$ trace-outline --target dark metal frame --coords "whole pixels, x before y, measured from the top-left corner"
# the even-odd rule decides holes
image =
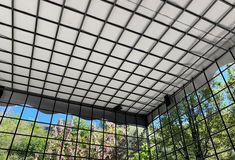
[[[45,156],[56,155],[60,157],[65,156],[62,152],[62,147],[59,154],[55,154],[47,153],[48,141],[51,140],[58,140],[63,143],[68,142],[74,142],[74,141],[67,140],[63,137],[62,139],[53,138],[49,136],[51,130],[53,126],[59,126],[64,128],[63,135],[64,135],[67,128],[75,129],[77,133],[81,130],[89,132],[90,136],[90,141],[86,142],[82,142],[76,138],[76,146],[79,144],[85,144],[89,146],[89,151],[87,157],[80,157],[77,155],[71,156],[73,159],[80,158],[97,159],[90,155],[92,145],[93,146],[99,146],[103,148],[102,153],[104,153],[104,147],[110,147],[114,149],[119,149],[126,150],[127,156],[128,158],[128,152],[134,150],[140,154],[141,148],[136,149],[128,145],[128,138],[135,138],[139,141],[138,139],[147,139],[147,134],[145,137],[141,137],[140,133],[138,133],[138,127],[142,127],[137,125],[138,117],[136,117],[136,124],[131,126],[135,128],[137,135],[133,136],[128,134],[129,131],[127,130],[128,124],[127,120],[125,120],[123,131],[126,131],[125,135],[121,135],[126,137],[125,143],[127,144],[124,146],[118,146],[115,142],[114,146],[108,146],[100,142],[100,144],[93,144],[91,140],[91,135],[95,132],[103,134],[103,139],[105,134],[112,134],[117,141],[117,135],[119,135],[116,130],[117,124],[115,124],[115,128],[114,133],[109,133],[103,129],[102,131],[98,130],[93,130],[92,125],[93,127],[93,120],[94,120],[92,115],[91,119],[90,129],[81,128],[80,123],[80,119],[81,111],[83,107],[81,105],[79,113],[72,115],[78,117],[78,122],[77,126],[67,126],[68,119],[69,113],[70,103],[65,103],[67,109],[67,113],[64,113],[65,117],[64,119],[65,123],[64,125],[60,125],[53,122],[54,114],[57,113],[56,106],[57,100],[53,100],[53,106],[52,110],[48,110],[44,108],[41,108],[42,101],[42,97],[37,97],[39,101],[38,103],[37,110],[35,107],[36,113],[32,120],[28,118],[23,118],[24,111],[29,108],[33,109],[32,106],[27,106],[27,102],[31,95],[27,94],[23,105],[11,103],[13,94],[18,93],[13,91],[12,92],[8,99],[0,102],[5,108],[3,115],[0,115],[0,128],[4,119],[17,120],[16,128],[15,128],[14,132],[4,131],[0,130],[0,134],[12,135],[13,137],[9,148],[5,148],[5,146],[0,146],[0,151],[7,151],[7,159],[9,159],[11,153],[19,151],[24,153],[24,159],[27,159],[29,152],[30,154],[29,147],[33,138],[42,138],[45,140],[44,151],[39,153],[40,152],[33,152],[33,153],[42,155],[45,159]],[[15,136],[25,136],[29,138],[27,147],[24,151],[12,149],[13,144],[17,141]],[[32,123],[32,128],[29,134],[25,134],[19,133],[18,130],[21,120],[28,123]],[[9,107],[14,105],[18,105],[21,109],[19,118],[17,117],[6,114]],[[33,135],[36,124],[44,126],[48,126],[48,130],[46,135]],[[51,113],[50,120],[46,122],[42,122],[38,121],[39,116],[39,112],[43,112],[43,111],[47,112],[47,111]],[[104,115],[104,119],[100,121],[106,121],[105,116],[106,110],[103,110]],[[116,117],[117,112],[114,116]],[[139,143],[137,141],[137,146]],[[117,156],[117,150],[116,154]]]
[[[136,6],[134,10],[129,9],[114,2],[103,0],[101,1],[110,5],[110,8],[118,8],[127,11],[131,14],[125,26],[113,23],[108,20],[108,18],[111,14],[111,10],[105,19],[98,18],[94,15],[89,14],[90,0],[87,5],[85,12],[80,11],[66,5],[65,1],[61,4],[48,0],[37,0],[37,6],[36,15],[15,8],[12,0],[12,6],[0,4],[0,7],[11,10],[12,14],[12,24],[7,24],[0,21],[0,25],[12,28],[12,37],[7,37],[0,34],[0,39],[11,40],[12,44],[12,48],[11,52],[6,50],[0,49],[3,54],[12,54],[12,62],[10,63],[2,61],[0,63],[12,66],[12,72],[0,70],[0,72],[11,75],[12,77],[11,81],[5,80],[1,80],[10,83],[13,89],[15,84],[27,86],[27,91],[28,93],[30,88],[42,89],[42,96],[45,90],[55,92],[55,98],[57,98],[59,93],[65,94],[69,96],[69,101],[73,97],[79,97],[83,100],[79,103],[84,103],[85,98],[94,101],[90,106],[97,105],[99,101],[105,104],[104,108],[113,108],[114,106],[121,105],[124,112],[132,112],[135,114],[142,114],[146,115],[156,108],[156,105],[163,103],[162,96],[168,94],[167,88],[175,88],[175,90],[182,88],[176,83],[183,80],[185,84],[191,81],[185,75],[199,73],[202,71],[197,68],[197,64],[203,62],[213,63],[213,59],[207,56],[214,49],[220,50],[226,52],[228,49],[221,45],[221,41],[228,40],[227,36],[231,33],[234,34],[233,28],[229,29],[221,25],[220,22],[234,9],[234,5],[226,1],[220,1],[229,6],[229,8],[217,22],[213,22],[204,16],[214,5],[218,1],[213,1],[208,8],[204,11],[202,15],[198,15],[186,8],[191,4],[192,0],[191,0],[183,7],[165,0],[155,13],[153,17],[149,17],[139,12],[138,9],[141,5],[141,1]],[[40,16],[40,1],[59,7],[61,11],[58,21],[56,22]],[[164,8],[165,4],[175,7],[180,10],[180,11],[170,25],[155,19],[159,14],[162,8]],[[84,16],[83,17],[81,24],[76,28],[60,23],[63,15],[63,10],[68,10]],[[15,26],[14,21],[14,15],[18,13],[35,18],[35,27],[33,32],[26,29]],[[183,13],[188,13],[198,18],[185,32],[173,26],[178,19]],[[86,17],[91,18],[103,23],[103,25],[98,35],[85,31],[82,27]],[[43,34],[37,33],[39,20],[45,21],[57,25],[55,37],[51,37]],[[144,30],[140,33],[128,28],[128,25],[131,21],[134,14],[150,21],[145,27]],[[122,30],[116,41],[111,40],[101,36],[101,35],[106,23]],[[68,42],[57,38],[60,26],[70,29],[77,32],[76,38],[74,43]],[[198,37],[190,33],[190,32],[201,19],[213,25],[202,37]],[[157,23],[167,28],[162,34],[159,39],[154,38],[146,35],[145,32],[152,23]],[[81,33],[97,38],[92,48],[89,48],[82,46],[76,44]],[[210,42],[205,39],[215,27],[219,27],[227,32],[224,36],[219,38],[218,42]],[[129,46],[119,42],[125,30],[136,35],[139,35],[133,46]],[[31,57],[23,56],[24,55],[15,52],[14,47],[15,42],[24,45],[31,46],[32,48]],[[174,44],[171,44],[162,40],[163,36],[171,29],[182,34]],[[33,34],[33,44],[16,39],[15,40],[14,32],[18,30],[28,33]],[[113,46],[110,53],[105,53],[95,49],[97,43],[99,39],[104,40],[113,44]],[[136,48],[136,46],[142,37],[147,38],[155,42],[153,46],[147,51]],[[186,36],[189,36],[198,41],[188,50],[176,45]],[[36,45],[37,36],[43,37],[54,41],[52,49],[50,49]],[[204,42],[211,46],[202,56],[191,51],[199,42]],[[35,58],[34,53],[35,48],[37,48],[51,52],[49,61]],[[125,58],[115,57],[112,53],[117,45],[130,49]],[[170,47],[164,56],[160,56],[156,54],[152,53],[152,49],[160,43]],[[57,53],[61,55],[66,55],[69,59],[65,65],[57,64],[52,62],[53,53]],[[55,46],[56,42],[60,42],[64,44],[72,46],[72,50],[70,54],[71,55],[55,50]],[[139,63],[133,62],[127,59],[133,50],[138,51],[145,54]],[[30,68],[13,63],[15,55],[30,59]],[[161,59],[152,67],[150,67],[142,64],[148,55],[150,55]],[[87,59],[80,57],[74,56],[73,53],[76,47],[84,49],[89,51],[89,55]],[[82,69],[77,69],[69,66],[72,57],[86,62]],[[181,51],[185,52],[177,61],[167,58],[173,49],[177,49]],[[100,65],[101,67],[97,74],[85,70],[86,66],[90,62]],[[106,56],[105,61],[103,64],[89,59],[94,52]],[[33,60],[42,62],[48,64],[46,72],[33,68]],[[192,55],[198,59],[190,65],[186,65],[179,61],[187,55]],[[156,68],[163,60],[174,64],[166,71],[163,71]],[[52,64],[61,67],[65,67],[62,75],[50,72],[50,65]],[[110,57],[115,58],[122,61],[119,67],[114,67],[106,64],[106,63]],[[116,70],[111,77],[105,76],[100,74],[104,67],[108,67]],[[69,69],[81,72],[78,78],[67,77],[65,72]],[[20,75],[14,72],[14,67],[18,67],[29,70],[29,75]],[[91,82],[85,81],[81,79],[83,73],[95,75],[95,79]],[[31,71],[35,71],[46,74],[45,80],[32,77]],[[125,61],[135,65],[133,72],[121,68]],[[119,70],[128,74],[128,77],[124,80],[117,79],[115,76]],[[61,79],[59,83],[52,82],[47,79],[48,74],[61,77]],[[184,71],[179,75],[170,72],[177,65],[182,66]],[[18,76],[29,79],[27,84],[22,84],[14,80],[14,76]],[[34,86],[30,85],[30,80],[37,80],[43,82],[43,87]],[[140,67],[143,67],[149,70],[145,75],[139,74],[134,72]],[[156,71],[163,74],[157,79],[148,76],[152,71]],[[132,75],[140,77],[142,79],[136,84],[129,81]],[[156,81],[149,88],[140,84],[146,80]],[[63,83],[64,78],[76,81],[76,85],[72,86]],[[58,86],[57,90],[45,88],[46,83],[52,83]],[[95,82],[99,78],[104,78],[108,80],[107,84],[103,85]],[[117,81],[122,84],[118,88],[110,86],[111,81]],[[88,89],[77,86],[79,82],[83,82],[90,85]],[[166,86],[161,90],[156,90],[153,87],[158,85],[159,82]],[[131,91],[124,90],[122,88],[125,84],[134,86]],[[167,82],[163,80],[165,76],[171,76],[175,79],[171,82]],[[74,90],[81,90],[85,91],[85,95],[76,95]],[[72,89],[71,93],[61,91],[62,86]],[[91,90],[94,85],[103,88],[101,91],[97,91]],[[110,94],[103,92],[107,89],[111,89],[115,90],[114,94]],[[155,96],[151,97],[147,95],[149,91],[157,92]],[[134,91],[139,88],[146,90],[142,93],[135,93]],[[89,97],[87,93],[94,93],[98,94],[98,97]],[[124,92],[128,94],[123,97],[116,95],[120,92]],[[121,100],[117,103],[113,101],[114,97]],[[109,96],[107,100],[101,99],[101,96]],[[139,98],[136,99],[131,99],[132,94],[133,95]],[[125,101],[129,101],[132,105],[127,105]],[[146,101],[142,101],[143,98],[148,100]]]
[[[76,115],[78,120],[76,131],[78,135],[80,130],[85,130],[90,133],[89,141],[85,143],[80,141],[76,138],[75,152],[74,159],[79,158],[85,158],[92,159],[91,151],[93,146],[98,146],[102,147],[102,155],[104,159],[104,147],[110,147],[115,149],[116,160],[118,153],[118,149],[126,150],[126,157],[131,157],[129,151],[134,151],[138,153],[140,159],[141,148],[140,143],[142,139],[147,140],[148,148],[149,158],[167,159],[168,155],[173,154],[178,160],[177,154],[178,150],[175,143],[174,134],[171,123],[177,120],[180,126],[180,135],[183,142],[183,148],[187,154],[185,158],[191,159],[187,148],[193,144],[186,144],[184,131],[195,125],[191,123],[188,128],[184,129],[179,106],[179,101],[175,96],[182,90],[187,104],[188,111],[190,105],[188,99],[189,96],[185,88],[188,84],[192,84],[197,100],[197,106],[201,111],[203,118],[200,122],[205,123],[206,128],[214,151],[214,156],[219,159],[218,153],[214,144],[212,136],[218,133],[225,131],[231,144],[231,150],[235,151],[235,147],[228,129],[232,126],[227,127],[215,98],[216,93],[213,93],[213,89],[209,85],[210,80],[205,71],[196,67],[205,62],[209,63],[207,68],[214,64],[218,67],[219,73],[222,77],[230,94],[233,99],[233,103],[228,106],[235,104],[235,100],[230,89],[230,85],[226,82],[223,72],[219,67],[217,60],[229,52],[235,61],[235,58],[230,49],[223,46],[223,41],[228,41],[230,34],[235,35],[234,28],[229,28],[223,27],[220,23],[235,7],[234,5],[226,1],[219,1],[230,7],[219,19],[216,23],[205,16],[218,1],[213,1],[205,11],[200,15],[193,12],[188,9],[193,0],[189,0],[186,5],[182,7],[170,1],[163,1],[160,7],[157,9],[151,18],[139,12],[143,0],[140,0],[133,10],[119,4],[116,0],[113,2],[106,0],[100,0],[104,3],[110,6],[108,13],[105,19],[98,18],[94,15],[89,14],[90,5],[92,0],[88,1],[85,11],[83,12],[66,5],[66,0],[61,4],[48,0],[37,0],[37,9],[35,15],[19,9],[15,8],[15,0],[11,0],[11,7],[0,3],[0,8],[4,8],[11,11],[11,25],[1,21],[0,25],[11,29],[12,34],[8,37],[0,34],[0,38],[11,43],[11,50],[5,50],[0,48],[0,52],[11,55],[11,62],[0,61],[1,64],[11,66],[11,71],[0,70],[0,73],[11,75],[11,80],[0,80],[10,84],[10,88],[5,88],[11,92],[9,99],[3,102],[0,100],[6,107],[2,115],[0,115],[0,127],[4,118],[18,120],[14,133],[0,131],[0,134],[8,134],[13,135],[11,143],[9,148],[3,148],[0,145],[0,150],[7,150],[7,160],[11,153],[15,151],[12,147],[16,136],[20,135],[29,137],[29,141],[25,153],[24,159],[26,159],[28,154],[31,141],[33,137],[42,138],[46,140],[44,151],[37,154],[42,154],[44,159],[50,153],[46,153],[46,145],[54,138],[49,137],[49,130],[54,126],[53,122],[53,114],[56,113],[56,102],[61,101],[66,102],[67,108],[65,121],[67,124],[70,104],[75,103],[71,97],[78,97],[83,99],[79,102],[75,102],[80,106],[79,111]],[[106,113],[110,111],[114,113],[115,122],[117,122],[117,114],[125,114],[125,133],[126,146],[118,146],[116,140],[114,146],[106,146],[103,141],[103,144],[92,144],[92,133],[97,132],[103,134],[103,140],[106,134],[113,134],[117,140],[117,123],[115,123],[115,133],[109,133],[105,131],[104,124],[102,131],[94,130],[92,128],[94,117],[94,109],[98,108],[103,110],[103,121],[105,121]],[[206,98],[212,98],[215,102],[216,108],[223,124],[223,128],[215,133],[209,133],[207,118],[202,109],[202,102],[199,101],[199,97],[197,91],[201,88],[196,88],[194,81],[188,78],[189,75],[199,75],[201,72],[206,78],[206,83],[210,88],[211,95]],[[50,126],[46,137],[33,135],[33,133],[40,111],[49,111],[52,115],[49,123],[39,122],[41,124]],[[22,119],[24,109],[29,107],[27,104],[27,100],[30,95],[37,95],[40,99],[34,120],[30,120]],[[60,13],[58,21],[54,21],[40,16],[41,1],[60,8]],[[156,19],[166,4],[179,9],[176,17],[169,25]],[[175,104],[174,105],[177,115],[177,119],[171,120],[170,114],[172,107],[165,107],[166,111],[161,114],[161,108],[164,103],[161,97],[169,93],[168,88],[173,88],[175,92],[173,96]],[[34,31],[15,26],[15,15],[19,13],[34,18],[35,22]],[[64,9],[80,15],[83,17],[80,25],[75,28],[62,23]],[[119,8],[131,14],[124,26],[109,21],[114,8]],[[185,32],[174,25],[185,12],[198,18]],[[88,17],[103,23],[98,35],[85,31],[83,27],[86,17]],[[54,37],[38,33],[38,26],[39,20],[54,24],[57,26],[56,32]],[[149,125],[152,125],[154,131],[146,130],[146,138],[140,137],[138,130],[138,119],[150,116],[152,120]],[[198,37],[190,32],[201,19],[213,25],[202,37]],[[139,16],[149,21],[141,33],[128,28],[129,25],[135,15]],[[158,39],[144,34],[152,23],[159,24],[167,28]],[[83,107],[91,107],[91,116],[87,119],[91,119],[91,125],[90,129],[81,128],[80,123],[82,111]],[[76,37],[73,43],[58,38],[60,27],[64,27],[71,30],[76,31]],[[115,41],[102,36],[102,34],[107,24],[122,30]],[[95,41],[91,48],[83,46],[77,44],[81,33],[95,38]],[[21,120],[32,123],[33,125],[30,135],[16,133]],[[138,36],[133,46],[119,42],[125,31],[129,32]],[[22,107],[21,113],[19,118],[6,116],[7,108],[11,105],[18,105]],[[99,40],[103,40],[112,44],[112,50],[108,53],[102,52],[95,49]],[[163,41],[163,37],[171,30],[181,33],[174,44]],[[139,42],[144,37],[155,42],[148,51],[140,49],[136,47]],[[30,56],[23,55],[15,51],[15,43],[32,47]],[[15,32],[20,31],[33,35],[33,42],[31,43],[16,39]],[[128,126],[130,125],[126,118],[131,115],[135,117],[135,127],[137,132],[137,136],[128,135]],[[48,39],[53,40],[53,45],[51,49],[36,45],[37,37],[42,37]],[[49,61],[36,58],[34,54],[36,48],[51,52]],[[12,96],[17,92],[27,95],[23,105],[15,104],[11,103]],[[177,46],[186,35],[196,40],[189,49],[187,49]],[[89,145],[88,153],[87,157],[80,157],[76,155],[77,145],[84,144]],[[123,59],[112,54],[117,46],[121,46],[130,49]],[[153,49],[159,44],[163,44],[169,47],[166,53],[162,56],[152,53]],[[55,50],[55,47],[57,42],[72,46],[71,54]],[[43,97],[53,100],[53,110],[40,109]],[[191,51],[201,42],[208,44],[209,48],[200,55]],[[137,51],[145,54],[138,63],[127,59],[133,51]],[[68,57],[68,61],[63,65],[52,62],[55,53]],[[149,55],[161,59],[151,67],[142,64]],[[75,48],[80,48],[89,51],[88,59],[80,57],[74,55]],[[173,60],[167,57],[174,49],[180,50],[185,53],[177,60]],[[29,68],[23,65],[15,64],[15,56],[19,56],[30,60]],[[77,59],[85,62],[85,65],[80,69],[69,66],[72,59]],[[86,70],[86,68],[89,63],[93,63],[102,66],[96,74]],[[48,64],[46,71],[33,68],[33,61],[37,61]],[[106,56],[104,63],[91,60],[92,53],[96,53]],[[210,33],[216,26],[227,32],[223,37],[216,36]],[[197,58],[192,64],[185,64],[180,61],[187,55],[191,55]],[[174,64],[166,71],[157,69],[158,65],[164,61]],[[170,132],[170,137],[163,137],[162,141],[157,138],[158,134],[163,134],[163,127],[167,127]],[[65,69],[61,75],[50,71],[51,64]],[[114,58],[121,61],[121,64],[117,67],[106,64],[110,58]],[[111,77],[100,74],[105,67],[107,67],[115,70]],[[79,76],[75,78],[66,76],[68,69],[80,72]],[[14,67],[29,70],[29,75],[21,75],[15,72]],[[128,143],[130,137],[137,139],[137,148],[131,148]],[[32,71],[43,73],[47,76],[43,79],[32,77]],[[125,80],[121,80],[115,77],[119,71],[129,74]],[[83,74],[89,74],[95,76],[93,82],[82,80]],[[122,69],[122,65],[126,62],[135,66],[132,71]],[[169,153],[166,148],[165,144],[168,139],[172,139],[172,151]],[[178,75],[171,72],[177,66],[183,67],[183,72]],[[167,116],[171,122],[165,126],[162,125],[161,116]],[[35,80],[43,82],[43,87],[34,86],[30,84],[31,80]],[[48,80],[49,75],[60,77],[61,79],[58,83]],[[221,52],[216,60],[209,56],[213,50]],[[136,72],[139,67],[147,68],[149,71],[143,75]],[[27,87],[26,91],[19,91],[14,89],[14,85],[21,85]],[[163,156],[159,155],[157,144],[163,144],[164,152]],[[132,76],[137,76],[142,79],[137,83],[133,83],[129,81]],[[211,35],[219,39],[215,42],[211,42],[206,39],[206,35]],[[146,80],[155,81],[149,88],[141,84]],[[45,87],[47,83],[58,85],[58,89],[54,90]],[[163,74],[158,78],[153,78],[149,75],[154,71]],[[15,77],[16,76],[28,79],[26,84],[17,81]],[[41,94],[35,94],[30,92],[30,88],[41,89]],[[101,84],[96,82],[98,78],[103,78],[109,81],[105,84]],[[79,82],[89,84],[88,90],[78,86]],[[154,129],[154,120],[159,117],[159,129]],[[65,84],[62,82],[66,79],[75,81],[75,85]],[[72,89],[71,94],[60,90],[63,86]],[[51,91],[55,93],[54,97],[45,96],[44,91]],[[165,88],[158,90],[153,88],[160,83],[164,84]],[[123,85],[130,85],[135,86],[129,91],[123,89]],[[68,95],[68,99],[61,99],[57,97],[60,93]],[[112,87],[110,84],[114,81],[122,84],[118,87]],[[171,76],[175,78],[170,82],[163,80],[167,76]],[[118,112],[114,111],[115,106],[122,106],[122,111]],[[92,86],[98,86],[102,88],[101,91],[92,90]],[[75,94],[76,90],[86,91],[84,95]],[[144,93],[138,93],[134,92],[139,88],[145,89]],[[94,93],[99,95],[96,97],[89,97],[88,93]],[[107,89],[115,90],[113,94],[104,92]],[[181,86],[177,85],[179,81],[183,81],[187,85]],[[124,92],[128,95],[122,96],[118,96],[118,92]],[[154,96],[148,96],[149,91],[156,92]],[[85,103],[85,99],[89,99],[93,101],[91,104]],[[153,112],[157,110],[159,115],[155,118]],[[97,105],[99,101],[106,104],[103,106]],[[152,155],[151,148],[155,148],[155,155]],[[122,100],[118,103],[113,101],[116,98]],[[64,156],[61,149],[59,154],[60,158]],[[105,100],[100,97],[102,96],[110,97]],[[131,102],[131,106],[124,103],[127,101]],[[60,127],[69,128],[73,128],[65,125]],[[138,98],[132,99],[132,94]],[[63,135],[62,142],[66,142]],[[142,102],[143,98],[148,100]],[[150,138],[153,138],[153,145]],[[65,128],[63,133],[65,136]]]
[[[185,137],[184,131],[195,125],[196,124],[188,124],[188,128],[182,128],[181,116],[183,116],[187,113],[181,111],[181,113],[178,111],[180,110],[179,105],[183,101],[185,101],[186,105],[185,107],[190,117],[190,110],[197,108],[202,116],[202,119],[198,120],[194,120],[194,123],[198,124],[203,123],[205,126],[209,140],[212,146],[212,150],[214,150],[214,154],[213,154],[208,157],[202,157],[207,158],[211,157],[219,159],[219,154],[224,153],[231,151],[235,152],[234,143],[232,139],[231,134],[228,130],[234,127],[234,124],[230,124],[232,125],[228,127],[224,121],[224,117],[221,112],[229,107],[234,106],[235,102],[234,96],[232,93],[230,86],[233,86],[235,83],[229,84],[226,80],[224,73],[227,69],[235,65],[234,61],[225,68],[221,69],[218,62],[221,59],[217,59],[214,63],[218,69],[218,71],[212,79],[208,79],[208,76],[205,69],[201,74],[205,77],[205,84],[200,84],[201,87],[196,87],[195,82],[195,78],[188,84],[184,86],[181,90],[184,96],[180,99],[176,100],[176,96],[181,93],[179,91],[173,96],[174,100],[174,104],[168,108],[167,106],[165,111],[160,111],[158,107],[158,115],[153,112],[149,115],[151,118],[150,129],[148,137],[154,137],[154,140],[152,140],[151,149],[155,148],[156,153],[156,157],[162,159],[166,159],[169,154],[177,155],[175,151],[183,149],[186,151],[192,144],[185,144]],[[159,157],[157,153],[159,152],[157,145],[162,142],[165,148],[164,136],[162,141],[159,142],[159,139],[154,135],[160,133],[163,127],[167,127],[172,136],[172,125],[174,121],[178,121],[180,126],[180,133],[173,133],[176,135],[180,135],[183,142],[182,148],[175,149],[170,153],[166,153],[166,150],[164,156]],[[230,142],[231,146],[227,149],[223,151],[218,152],[216,147],[214,143],[215,143],[212,137],[217,134],[222,133],[220,132],[225,132],[229,142]],[[218,115],[222,124],[221,129],[217,131],[210,132],[208,125],[208,118],[215,116],[213,115]],[[221,109],[216,99],[216,95],[225,92],[225,89],[228,95],[231,96],[232,101]],[[214,103],[215,111],[211,114],[206,116],[204,112],[206,112],[202,108],[202,104],[208,100],[208,99],[212,99]],[[211,87],[210,82],[220,76],[226,88],[222,88],[215,93]],[[200,100],[198,93],[200,89],[205,87],[205,85],[209,87],[210,95]],[[170,122],[165,126],[161,126],[161,116],[167,116]],[[169,114],[171,109],[175,109],[177,114],[176,120],[172,118]],[[191,106],[188,99],[193,94],[197,102]],[[154,124],[159,122],[153,122],[158,118],[160,121],[160,127],[155,129]],[[189,84],[193,87],[193,91],[188,93],[186,89]],[[231,56],[235,60],[234,54],[230,51],[225,54],[230,54],[230,58]],[[189,154],[187,151],[186,159],[191,159]],[[205,137],[200,137],[199,141],[201,142]],[[171,136],[166,139],[171,138],[174,142],[174,137]],[[175,148],[175,145],[172,146]]]

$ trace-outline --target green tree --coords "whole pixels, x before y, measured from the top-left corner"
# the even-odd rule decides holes
[[[199,160],[211,156],[209,159],[215,159],[214,153],[213,144],[217,153],[223,153],[218,155],[220,159],[234,159],[234,152],[232,148],[231,142],[225,129],[224,124],[225,123],[234,144],[235,141],[235,129],[234,125],[235,117],[235,108],[234,101],[235,89],[234,85],[235,79],[235,64],[227,70],[223,72],[227,84],[224,82],[221,75],[216,76],[208,85],[203,86],[195,92],[188,95],[177,104],[177,108],[173,108],[159,117],[156,117],[153,123],[152,130],[149,126],[151,134],[155,130],[155,139],[151,138],[152,143],[157,143],[156,148],[152,147],[151,153],[153,154],[157,152],[159,158],[163,158],[167,156],[167,159],[175,159],[175,155],[179,159],[195,159]],[[214,97],[211,96],[211,91],[214,95]],[[230,86],[228,90],[227,83]]]

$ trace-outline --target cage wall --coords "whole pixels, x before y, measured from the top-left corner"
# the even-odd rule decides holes
[[[69,160],[74,159],[78,160],[85,159],[138,159],[148,159],[149,155],[147,135],[147,129],[139,124],[141,119],[136,116],[135,121],[130,116],[121,114],[116,112],[112,112],[105,110],[99,110],[99,118],[97,118],[98,110],[92,107],[89,111],[86,107],[30,95],[19,93],[14,91],[4,91],[4,95],[1,99],[0,108],[0,160],[7,159],[11,160],[18,159],[31,159],[35,160],[48,159],[64,159]]]
[[[235,71],[234,56],[232,52],[229,52],[209,67],[195,79],[174,95],[172,96],[173,104],[167,107],[164,104],[149,115],[150,123],[148,127],[151,155],[152,159],[164,159],[173,160],[177,159],[181,160],[186,159],[206,159],[210,160],[221,159],[235,159],[235,148],[234,146],[235,140]],[[224,65],[225,61],[225,58],[231,62]]]

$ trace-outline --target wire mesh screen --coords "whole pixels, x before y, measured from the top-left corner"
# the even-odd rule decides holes
[[[22,159],[37,160],[45,159],[56,160],[62,159],[66,160],[97,159],[144,159],[149,157],[146,128],[133,124],[119,124],[107,121],[105,118],[108,111],[103,110],[104,119],[93,119],[89,117],[90,120],[80,117],[84,112],[82,107],[80,107],[80,111],[75,114],[57,113],[56,102],[55,100],[52,106],[43,106],[39,97],[38,106],[31,106],[25,103],[20,104],[18,100],[15,96],[16,92],[12,92],[7,100],[1,101],[0,112],[0,159],[3,160],[7,159],[10,160]],[[67,113],[70,113],[70,105],[65,103],[63,107],[67,109]],[[30,98],[30,95],[25,95],[25,102]],[[115,119],[119,117],[118,113],[113,113]],[[139,122],[137,118],[135,122]]]
[[[0,159],[114,159],[220,159],[234,159],[233,130],[232,126],[234,101],[233,93],[234,67],[229,65],[220,69],[218,64],[211,65],[219,69],[213,79],[209,68],[205,71],[217,58],[222,56],[234,46],[234,2],[230,0],[186,0],[182,1],[172,0],[13,0],[0,0],[0,85],[8,89],[8,98],[1,99],[0,116]],[[175,94],[175,105],[167,108],[165,112],[160,108],[154,109],[164,103],[164,96]],[[148,130],[138,124],[145,124],[145,118],[152,114],[152,121]],[[202,72],[199,82],[190,83],[192,78]],[[72,101],[80,104],[76,111],[70,109]],[[43,96],[51,97],[50,102],[44,103]],[[176,94],[182,87],[189,83],[182,91]],[[38,95],[37,99],[32,98],[33,93]],[[59,99],[70,103],[58,103]],[[235,59],[231,53],[230,61]],[[94,108],[103,108],[101,112]],[[91,109],[85,109],[88,105]],[[116,112],[116,106],[120,112]],[[159,112],[157,117],[154,113]]]
[[[234,145],[235,141],[235,126],[234,128],[235,117],[235,63],[230,63],[219,68],[219,62],[217,62],[213,65],[217,67],[217,71],[212,78],[208,78],[209,68],[202,73],[198,78],[204,79],[204,83],[197,85],[195,83],[196,79],[175,95],[174,99],[176,103],[171,107],[167,107],[165,111],[156,116],[152,114],[152,121],[149,126],[148,125],[151,155],[153,159],[206,159],[210,160],[221,159],[235,159],[235,149]],[[160,113],[160,109],[154,111]],[[234,58],[232,54],[230,58]]]
[[[230,1],[218,0],[186,0],[182,1],[174,0],[163,1],[158,0],[41,0],[0,0],[0,54],[1,58],[0,65],[0,83],[5,86],[21,90],[79,102],[109,108],[113,108],[118,105],[122,105],[122,111],[137,114],[148,115],[157,105],[162,104],[165,94],[172,94],[179,89],[182,85],[187,83],[205,67],[212,63],[214,59],[227,51],[229,47],[224,45],[234,34],[234,3]]]

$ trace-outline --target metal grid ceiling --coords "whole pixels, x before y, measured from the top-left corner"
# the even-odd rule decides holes
[[[233,0],[224,1],[220,0],[171,0],[167,1],[153,0],[10,0],[0,0],[0,84],[7,87],[57,98],[108,108],[113,108],[118,105],[122,105],[122,111],[137,114],[147,114],[163,102],[165,94],[172,94],[189,81],[218,57],[229,49],[224,45],[234,34],[235,9]]]

